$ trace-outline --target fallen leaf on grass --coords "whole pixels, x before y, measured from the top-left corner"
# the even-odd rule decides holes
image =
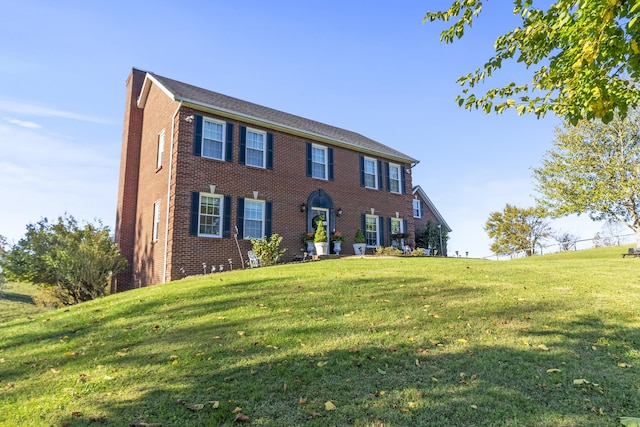
[[[556,368],[550,368],[552,369],[547,369],[547,373],[557,373],[561,372],[561,370]]]
[[[387,372],[386,371],[381,369],[382,368],[377,368],[377,372],[382,375],[386,375]]]
[[[618,363],[618,367],[627,368],[631,368],[632,366],[626,363],[622,362],[623,363]]]
[[[219,401],[210,401],[206,403],[212,404],[211,405],[214,409],[218,409],[220,404]]]
[[[231,412],[234,413],[239,413],[243,410],[242,409],[241,407],[237,407]]]
[[[548,351],[549,349],[546,345],[542,344],[541,344],[537,346],[537,348],[543,351]]]
[[[53,368],[50,369],[52,373],[56,374],[60,373],[60,371]]]
[[[187,408],[188,409],[195,412],[195,411],[199,411],[203,409],[204,408],[204,404],[191,404],[193,405],[188,405]]]
[[[333,411],[337,409],[335,405],[330,401],[326,401],[328,402],[325,402],[325,410],[328,411]]]
[[[319,361],[321,362],[317,362],[317,366],[319,367],[323,367],[323,366],[327,365],[328,362],[324,361]]]

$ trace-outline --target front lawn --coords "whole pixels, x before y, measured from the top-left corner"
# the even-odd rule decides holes
[[[622,416],[640,416],[640,259],[621,259],[627,248],[608,248],[501,262],[459,258],[346,258],[220,273],[123,293],[65,309],[22,317],[0,325],[0,425],[126,426],[131,425],[193,426],[234,425],[234,420],[254,426],[541,426],[616,426]]]

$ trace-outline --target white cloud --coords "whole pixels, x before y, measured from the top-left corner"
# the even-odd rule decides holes
[[[20,120],[19,119],[15,119],[4,117],[3,116],[3,120],[11,124],[13,124],[22,127],[33,129],[38,129],[42,127],[38,124],[33,122]]]
[[[16,114],[23,114],[29,116],[62,118],[71,120],[75,120],[93,123],[108,124],[112,124],[111,120],[87,115],[80,114],[63,110],[26,103],[18,101],[0,100],[0,111],[10,112]]]

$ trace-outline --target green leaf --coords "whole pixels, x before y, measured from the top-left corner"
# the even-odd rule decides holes
[[[628,427],[640,427],[640,418],[634,417],[620,417],[620,423],[625,426]]]

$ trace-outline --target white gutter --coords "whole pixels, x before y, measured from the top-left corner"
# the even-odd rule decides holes
[[[167,186],[166,216],[165,227],[164,257],[163,264],[163,270],[162,283],[166,283],[168,256],[168,243],[169,223],[170,205],[171,185],[173,158],[174,136],[176,117],[182,107],[182,101],[180,101],[176,110],[172,116],[171,133],[171,139],[169,157],[169,164]]]

